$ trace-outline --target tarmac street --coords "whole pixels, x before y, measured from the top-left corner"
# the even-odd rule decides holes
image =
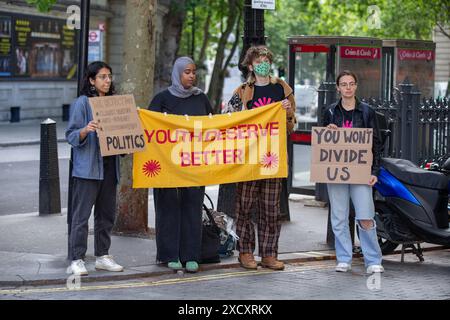
[[[297,263],[288,263],[285,271],[276,271],[260,268],[254,271],[249,271],[239,268],[211,270],[193,274],[169,274],[141,279],[90,283],[85,283],[83,277],[75,282],[68,278],[67,284],[48,286],[8,288],[0,288],[0,299],[16,299],[20,300],[37,299],[67,299],[71,300],[100,299],[151,300],[219,300],[223,301],[239,300],[242,305],[254,300],[272,301],[277,300],[423,300],[450,299],[450,249],[440,251],[428,251],[426,262],[420,263],[412,255],[408,255],[405,263],[401,263],[399,254],[388,256],[385,261],[386,272],[382,274],[366,275],[361,260],[357,258],[350,273],[335,273],[333,260],[328,260]]]

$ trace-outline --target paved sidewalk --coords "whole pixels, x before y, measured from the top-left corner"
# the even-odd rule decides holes
[[[65,209],[62,214],[47,216],[40,216],[36,213],[14,214],[0,216],[0,286],[12,287],[28,285],[65,284],[69,275],[65,272],[68,265],[66,258],[67,250],[67,229]],[[305,196],[291,195],[290,208],[291,221],[283,223],[279,246],[279,259],[288,262],[298,262],[335,259],[334,252],[326,243],[327,219],[328,210],[323,208],[305,206],[309,198]],[[173,273],[164,266],[156,264],[156,247],[154,239],[113,236],[110,254],[115,256],[116,260],[125,267],[125,271],[121,273],[94,271],[93,236],[91,231],[88,242],[87,265],[89,276],[83,278],[84,282],[134,279]],[[39,144],[40,134],[40,121],[26,121],[18,123],[0,123],[0,147],[9,147],[34,144]],[[201,265],[201,271],[235,267],[239,266],[236,254],[232,257],[225,258],[218,264]],[[64,141],[64,132],[68,122],[63,122],[59,119],[55,119],[57,123],[57,138]],[[151,192],[149,198],[149,227],[154,228],[154,210]],[[217,202],[218,186],[209,186],[205,191]],[[27,201],[18,197],[9,201]],[[90,230],[93,225],[93,216],[90,222]]]
[[[284,271],[274,271],[264,268],[256,270],[247,270],[236,268],[209,270],[194,274],[171,274],[119,281],[118,280],[88,283],[82,277],[78,283],[34,287],[26,286],[15,288],[0,288],[0,300],[72,300],[76,301],[91,300],[137,300],[156,301],[155,306],[161,308],[161,303],[168,303],[160,300],[172,300],[162,308],[169,318],[174,318],[180,307],[192,306],[194,301],[196,306],[203,306],[216,303],[233,305],[266,304],[272,305],[277,300],[353,300],[358,301],[357,306],[361,306],[361,300],[450,300],[450,249],[435,251],[427,251],[425,262],[419,262],[413,255],[408,255],[404,263],[400,262],[400,254],[386,256],[384,262],[386,270],[383,274],[367,275],[361,258],[354,259],[351,272],[339,273],[334,272],[335,261],[331,260],[287,263]],[[290,306],[295,314],[299,309],[299,301],[281,305],[283,310]],[[213,314],[220,314],[220,309],[215,307],[209,318],[216,319]],[[319,309],[315,304],[313,311],[336,310],[323,308]],[[274,314],[278,314],[281,309],[274,305]],[[206,318],[198,314],[195,319]],[[441,307],[446,308],[446,303],[442,302]],[[189,318],[185,313],[183,319]],[[148,308],[148,302],[144,305]]]
[[[27,284],[35,284],[65,283],[68,276],[65,272],[68,263],[66,259],[67,249],[67,229],[65,209],[62,214],[42,217],[37,213],[4,215],[0,217],[0,285],[16,286]],[[331,259],[334,253],[325,242],[327,210],[319,208],[305,208],[301,202],[291,202],[291,217],[292,221],[284,223],[280,240],[280,258],[284,260]],[[166,267],[156,264],[156,247],[154,239],[147,239],[117,236],[113,236],[111,250],[117,261],[125,266],[125,272],[121,273],[99,272],[94,270],[93,243],[93,236],[91,231],[88,242],[87,265],[90,274],[85,281],[134,278],[167,273],[172,273]],[[40,123],[45,119],[24,121],[17,123],[0,123],[0,146],[6,149],[27,145],[40,144]],[[220,264],[201,265],[202,270],[238,266],[237,256],[222,259]],[[67,123],[55,118],[57,126],[57,137],[59,141],[64,141],[64,134]],[[154,228],[154,212],[152,192],[149,194],[149,227]],[[218,186],[207,187],[207,193],[217,202]],[[91,217],[90,228],[93,229],[93,217]]]
[[[66,215],[39,216],[37,213],[0,216],[0,286],[13,287],[27,285],[65,284],[69,275],[65,272],[69,263],[66,259],[67,235]],[[304,206],[304,200],[300,201],[290,201],[291,221],[283,223],[279,246],[279,258],[288,263],[335,259],[334,250],[325,243],[326,235],[327,209]],[[153,238],[143,238],[116,236],[112,237],[111,253],[120,264],[124,265],[126,271],[118,273],[99,271],[94,270],[95,257],[93,255],[93,237],[92,233],[93,219],[90,219],[90,232],[88,241],[87,264],[89,275],[83,278],[83,282],[122,280],[150,277],[174,273],[164,266],[156,263],[156,244]],[[217,264],[202,264],[200,271],[238,267],[237,252],[233,256],[224,258]],[[149,227],[154,227],[154,213],[152,196],[149,196]],[[217,188],[211,187],[206,191],[216,200]],[[424,244],[425,250],[433,250],[441,247]],[[427,261],[427,252],[423,255]],[[406,254],[416,259],[411,253]]]
[[[40,216],[36,213],[0,216],[0,285],[4,286],[33,285],[57,283],[64,283],[69,276],[64,272],[69,263],[66,259],[67,249],[67,231],[66,216],[65,211],[62,215]],[[325,243],[327,210],[320,208],[306,207],[300,202],[290,201],[292,221],[283,223],[279,246],[280,252],[280,259],[287,261],[298,261],[330,259],[334,259],[334,251]],[[93,217],[90,219],[90,233],[88,241],[87,267],[90,272],[85,281],[107,281],[111,279],[125,279],[172,273],[166,267],[156,263],[156,245],[154,239],[117,236],[112,236],[112,244],[110,253],[115,256],[116,260],[125,266],[125,272],[121,273],[100,272],[94,270],[93,241],[92,229],[93,225]],[[234,267],[238,266],[236,253],[235,256],[223,258],[220,264],[209,264],[201,265],[202,270]],[[154,217],[153,200],[150,193],[149,200],[149,227],[154,227]],[[217,187],[208,187],[207,191],[213,199],[217,198]]]

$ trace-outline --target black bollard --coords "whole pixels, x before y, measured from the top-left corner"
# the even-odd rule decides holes
[[[60,189],[59,176],[59,170],[57,144],[56,122],[50,119],[47,119],[41,123],[41,133],[40,156],[40,167],[39,190],[39,215],[44,215],[57,213],[61,213]]]
[[[70,104],[63,104],[62,107],[62,121],[69,121],[69,116]]]
[[[11,123],[16,122],[20,122],[20,106],[14,106],[10,108],[10,121]]]

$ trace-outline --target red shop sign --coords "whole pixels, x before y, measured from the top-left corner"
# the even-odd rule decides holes
[[[297,142],[297,143],[310,145],[311,143],[311,132],[293,132],[292,134],[291,132],[290,138],[292,142]]]
[[[380,59],[381,53],[381,48],[373,47],[366,47],[346,46],[341,46],[340,49],[340,57],[342,58],[363,59],[369,59],[371,60]]]
[[[294,45],[292,49],[292,51],[297,52],[323,52],[328,53],[330,50],[328,46],[324,45]]]
[[[402,49],[398,49],[398,58],[401,60],[425,60],[430,61],[434,60],[434,51],[432,50],[418,50]]]

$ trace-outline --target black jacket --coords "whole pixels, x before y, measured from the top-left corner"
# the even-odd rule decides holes
[[[355,108],[352,119],[354,128],[373,128],[373,140],[372,153],[373,151],[372,175],[378,176],[382,152],[382,143],[380,133],[376,119],[375,110],[365,103],[357,99]],[[322,125],[326,126],[329,124],[334,124],[341,128],[342,126],[344,118],[341,108],[341,98],[340,100],[328,106],[323,115]]]

